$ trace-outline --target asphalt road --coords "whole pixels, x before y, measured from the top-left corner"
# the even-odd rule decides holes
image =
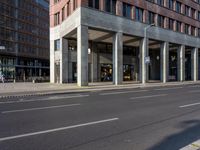
[[[145,88],[118,90],[103,91],[61,95],[57,95],[11,99],[0,99],[0,150],[177,150],[199,139],[200,139],[200,85],[182,85],[180,86]]]

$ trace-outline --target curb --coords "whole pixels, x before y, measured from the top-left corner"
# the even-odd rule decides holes
[[[43,92],[39,92],[28,94],[9,95],[0,96],[0,99],[20,98],[35,96],[43,96],[59,94],[70,94],[84,92],[91,92],[100,91],[111,90],[130,89],[143,88],[160,87],[180,86],[185,85],[200,85],[200,82],[184,82],[180,83],[174,83],[162,84],[154,84],[154,83],[142,85],[143,84],[133,85],[135,86],[127,85],[114,86],[108,87],[94,87],[96,88],[90,87],[79,89],[72,89],[68,91],[61,91]]]

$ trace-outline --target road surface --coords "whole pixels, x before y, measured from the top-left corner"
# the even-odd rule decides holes
[[[178,150],[195,141],[200,139],[200,85],[182,85],[180,86],[145,88],[88,92],[69,94],[60,94],[47,96],[6,99],[0,99],[0,150]]]

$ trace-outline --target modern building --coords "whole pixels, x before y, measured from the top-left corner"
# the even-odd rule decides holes
[[[25,81],[32,80],[33,77],[43,77],[48,80],[49,72],[49,0],[0,0],[0,72],[3,73],[7,80],[10,81],[14,80]]]
[[[144,83],[156,80],[162,82],[196,80],[200,79],[198,74],[199,70],[199,65],[200,33],[200,0],[134,0],[130,1],[124,0],[50,0],[50,79],[52,83],[58,82],[60,83],[77,82],[79,86],[87,86],[88,82],[105,81],[113,81],[113,84],[119,85],[124,81],[138,81]]]

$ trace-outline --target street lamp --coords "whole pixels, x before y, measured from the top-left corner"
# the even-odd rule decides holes
[[[147,30],[152,27],[156,25],[154,24],[154,23],[147,26],[144,28],[144,32],[145,44],[145,50],[147,50]]]
[[[156,25],[154,23],[149,25],[144,28],[144,33],[145,47],[145,54],[146,52],[145,56],[145,63],[148,63],[146,64],[150,63],[150,57],[148,56],[146,56],[147,54],[150,55],[147,53],[147,43],[148,45],[147,40],[147,30],[152,27]]]
[[[142,77],[143,75],[142,79],[142,83],[145,84],[145,81],[146,83],[148,73],[146,72],[148,72],[147,69],[147,64],[151,63],[150,62],[150,57],[146,55],[149,55],[147,51],[147,30],[152,27],[156,25],[155,24],[151,24],[147,26],[144,28],[144,51],[142,52],[143,54],[142,62],[144,63],[144,66],[142,70],[143,70],[143,72]]]
[[[146,40],[147,34],[147,30],[152,27],[156,25],[154,24],[155,23],[151,24],[145,27],[144,30],[144,37]]]

